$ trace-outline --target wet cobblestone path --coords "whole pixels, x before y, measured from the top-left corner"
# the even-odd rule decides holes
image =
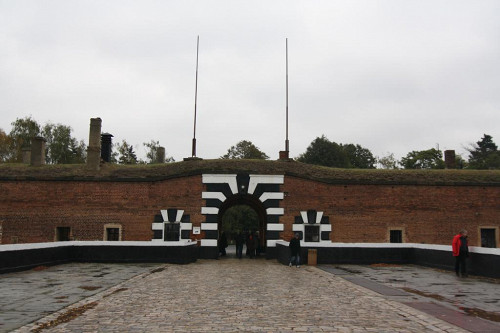
[[[221,260],[203,260],[187,265],[166,265],[143,268],[143,273],[107,289],[98,292],[18,330],[18,332],[29,332],[50,325],[50,332],[277,332],[466,332],[460,328],[346,280],[341,277],[314,267],[303,266],[299,268],[284,266],[275,261],[226,258]],[[62,319],[66,313],[71,318],[66,323]]]

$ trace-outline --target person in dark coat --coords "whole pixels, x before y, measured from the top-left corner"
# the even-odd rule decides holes
[[[238,258],[240,259],[242,258],[242,254],[243,246],[245,241],[244,236],[239,230],[235,238],[236,248],[236,253]]]
[[[227,239],[224,231],[223,231],[220,236],[219,241],[219,252],[221,256],[226,256],[226,249],[228,245]]]
[[[249,234],[246,244],[248,253],[251,259],[253,259],[255,256],[255,251],[256,247],[255,240],[255,236],[252,231],[252,233]]]
[[[468,257],[469,253],[468,249],[467,232],[466,230],[461,230],[458,234],[454,236],[452,243],[452,247],[453,255],[455,258],[455,271],[457,276],[467,277],[466,262],[466,258]]]
[[[294,238],[292,238],[289,244],[290,254],[290,260],[289,265],[291,268],[292,264],[296,265],[296,267],[300,267],[300,254],[301,250],[300,237],[299,233],[296,233]]]
[[[255,252],[257,258],[260,254],[261,250],[260,242],[259,231],[256,231],[255,234]]]

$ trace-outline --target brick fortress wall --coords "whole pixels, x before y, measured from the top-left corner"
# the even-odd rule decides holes
[[[445,186],[423,185],[356,185],[328,184],[289,176],[285,176],[284,183],[281,188],[285,195],[281,205],[285,210],[279,221],[284,224],[284,232],[279,233],[281,238],[289,240],[293,233],[292,226],[300,211],[314,210],[323,212],[323,216],[328,216],[332,228],[330,239],[334,242],[388,242],[390,228],[403,230],[403,241],[408,243],[449,244],[453,235],[463,228],[469,229],[470,245],[477,246],[479,241],[479,226],[500,227],[500,186]],[[194,227],[201,225],[205,218],[201,213],[201,208],[204,204],[201,194],[205,189],[200,175],[156,181],[0,181],[0,223],[2,244],[34,242],[54,242],[56,227],[71,227],[73,240],[103,240],[105,224],[116,224],[122,227],[122,240],[133,240],[148,241],[152,239],[152,222],[162,209],[175,208],[184,210]],[[203,233],[191,237],[204,238]]]
[[[3,228],[2,243],[9,244],[16,241],[20,243],[33,242],[54,242],[56,227],[71,227],[71,240],[103,240],[105,224],[121,225],[122,230],[122,240],[150,241],[153,235],[152,226],[155,215],[160,214],[160,210],[175,207],[184,209],[186,214],[190,214],[192,223],[199,226],[203,218],[200,211],[202,186],[200,175],[157,182],[67,181],[0,181],[0,222]]]
[[[284,186],[285,198],[287,202],[284,220],[293,224],[293,216],[300,210],[316,209],[323,212],[323,216],[328,216],[332,229],[330,239],[334,242],[389,242],[389,229],[402,229],[404,243],[442,244],[451,245],[451,238],[462,228],[469,230],[469,241],[471,246],[479,246],[479,226],[500,227],[500,188],[491,186],[451,186],[407,185],[332,185],[290,177],[286,177]],[[292,235],[290,228],[285,227],[284,239],[289,239]]]

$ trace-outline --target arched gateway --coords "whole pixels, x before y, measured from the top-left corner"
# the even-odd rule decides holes
[[[284,181],[284,175],[255,175],[244,173],[237,174],[203,174],[202,179],[205,189],[200,195],[204,202],[201,208],[201,213],[204,217],[199,230],[205,234],[199,242],[203,249],[202,257],[217,257],[217,245],[222,223],[222,217],[227,210],[235,205],[247,205],[254,209],[259,218],[259,233],[266,243],[260,244],[268,248],[274,248],[277,240],[279,240],[279,232],[284,232],[284,226],[280,222],[280,218],[284,213],[284,208],[280,207],[280,203],[284,198],[284,194],[280,188]],[[181,239],[190,239],[190,234],[193,230],[193,226],[188,215],[184,215],[184,210],[170,208],[162,211],[162,215],[157,215],[152,227],[155,232],[153,236],[153,241],[166,241],[177,238]],[[175,232],[169,232],[177,227],[179,231]]]
[[[235,205],[242,204],[246,204],[255,210],[259,218],[259,233],[266,243],[262,246],[273,248],[276,242],[279,238],[279,232],[284,231],[284,227],[279,220],[284,213],[284,209],[280,207],[280,201],[284,199],[284,195],[279,186],[284,183],[284,175],[254,175],[241,173],[239,174],[218,175],[216,174],[203,174],[202,180],[206,187],[206,191],[202,192],[202,198],[205,199],[205,206],[201,208],[202,213],[205,217],[205,221],[201,225],[201,230],[205,231],[205,238],[201,242],[202,246],[216,246],[222,219],[226,210]]]

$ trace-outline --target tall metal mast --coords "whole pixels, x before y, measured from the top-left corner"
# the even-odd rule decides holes
[[[286,133],[285,150],[287,153],[288,155],[289,149],[288,128],[288,38],[286,38]]]
[[[198,72],[198,64],[199,44],[199,36],[197,36],[197,45],[196,66],[196,70],[195,91],[195,95],[194,116],[194,131],[192,143],[192,157],[196,157],[196,127],[197,107],[197,92]]]

